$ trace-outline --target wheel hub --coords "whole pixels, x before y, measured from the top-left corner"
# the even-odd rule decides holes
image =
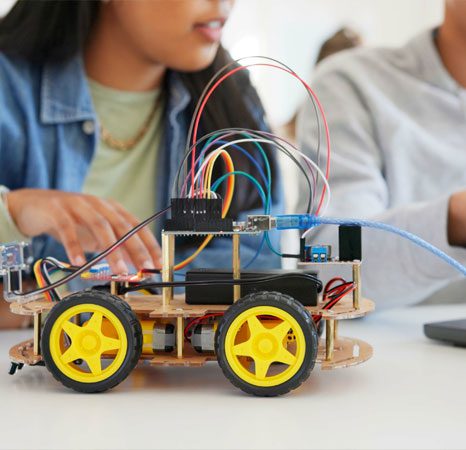
[[[278,348],[277,341],[274,336],[268,333],[263,333],[259,335],[254,339],[253,345],[255,349],[259,355],[265,358],[269,358],[273,357],[276,353]]]
[[[96,332],[90,331],[88,331],[83,333],[82,334],[80,341],[80,345],[84,353],[93,353],[97,351],[100,346],[100,339]]]

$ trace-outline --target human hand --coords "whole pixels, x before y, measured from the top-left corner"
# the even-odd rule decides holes
[[[42,234],[49,234],[63,244],[72,265],[81,265],[85,263],[84,252],[101,252],[111,245],[139,223],[139,220],[127,211],[116,201],[103,199],[90,195],[42,189],[19,189],[7,193],[6,198],[10,215],[21,233],[29,237],[33,237]],[[125,273],[129,271],[126,262],[131,262],[137,269],[148,268],[160,268],[161,249],[149,228],[145,227],[107,257],[108,261],[113,273]]]
[[[450,197],[448,216],[448,240],[450,245],[459,246],[466,246],[466,191],[462,191],[454,194]]]

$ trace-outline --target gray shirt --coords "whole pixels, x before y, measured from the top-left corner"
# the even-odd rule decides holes
[[[319,64],[311,85],[321,100],[329,123],[332,148],[330,184],[332,188],[332,200],[326,216],[369,218],[389,223],[419,235],[460,261],[466,264],[466,249],[449,246],[447,239],[447,219],[449,195],[466,187],[466,91],[453,80],[443,65],[434,42],[434,32],[426,31],[401,48],[358,49],[345,51]],[[455,270],[429,253],[398,237],[374,230],[363,230],[363,256],[364,294],[376,300],[383,306],[393,306],[421,301],[446,286],[462,278]],[[301,148],[315,159],[316,129],[312,106],[307,103],[301,110],[298,125],[298,134]],[[333,226],[314,230],[311,236],[313,242],[337,244],[337,230]],[[300,202],[299,212],[303,212],[306,206]]]

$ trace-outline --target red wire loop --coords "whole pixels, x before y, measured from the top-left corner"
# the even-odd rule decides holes
[[[327,149],[327,156],[325,176],[328,181],[330,170],[330,140],[328,124],[325,115],[323,108],[316,94],[306,82],[294,72],[283,67],[277,65],[265,63],[255,63],[242,66],[239,66],[229,71],[216,81],[205,96],[201,104],[195,120],[193,131],[192,144],[193,146],[191,160],[191,177],[192,191],[194,196],[194,188],[196,153],[196,148],[194,145],[197,141],[197,136],[200,119],[207,102],[212,94],[223,81],[239,71],[244,70],[250,67],[256,67],[258,66],[275,68],[288,73],[300,81],[311,95],[316,103],[322,117],[325,130]],[[326,186],[324,185],[316,213],[318,215],[322,207],[326,191]]]

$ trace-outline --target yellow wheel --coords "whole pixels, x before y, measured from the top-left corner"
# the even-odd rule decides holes
[[[216,339],[216,350],[219,363],[227,378],[236,386],[248,393],[263,396],[271,396],[282,395],[299,386],[309,375],[316,361],[318,340],[316,328],[310,314],[299,302],[288,296],[274,292],[262,292],[248,295],[233,305],[225,314],[218,328]]]
[[[119,298],[104,292],[90,290],[71,295],[59,302],[51,311],[47,318],[42,335],[42,351],[45,363],[55,378],[68,387],[83,392],[100,392],[111,388],[125,379],[136,364],[140,356],[142,345],[142,336],[140,323],[136,316],[126,303]]]

